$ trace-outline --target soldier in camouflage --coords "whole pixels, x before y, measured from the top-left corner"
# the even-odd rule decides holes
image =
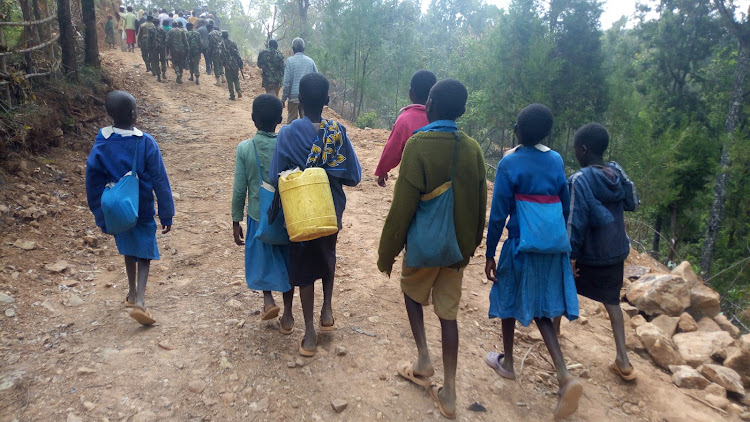
[[[228,38],[228,31],[221,31],[222,40],[219,49],[226,76],[230,96],[229,100],[235,100],[235,95],[234,91],[236,90],[238,99],[242,97],[239,77],[239,73],[242,60],[241,60],[236,43]]]
[[[265,89],[267,94],[272,94],[278,97],[280,88],[283,82],[284,68],[284,56],[278,49],[278,42],[271,38],[268,42],[268,48],[259,53],[257,61],[257,65],[262,71],[262,85]]]
[[[182,80],[183,68],[185,64],[186,57],[189,50],[186,33],[182,28],[182,21],[175,21],[175,26],[167,34],[166,38],[167,52],[171,55],[173,67],[175,72],[178,84],[182,84]]]
[[[221,43],[222,37],[219,28],[215,27],[213,31],[209,35],[209,52],[212,59],[212,65],[216,79],[215,85],[219,86],[221,83],[219,78],[224,78],[223,71],[223,66],[221,61],[221,57],[219,47]]]
[[[151,71],[151,64],[149,55],[148,42],[148,36],[150,29],[154,27],[153,20],[153,16],[149,15],[146,18],[146,22],[140,26],[137,38],[137,42],[141,50],[142,59],[146,65],[146,71],[149,72]]]
[[[188,55],[188,64],[190,71],[190,76],[189,80],[192,81],[194,77],[196,85],[199,85],[199,66],[202,50],[203,50],[201,37],[200,33],[194,30],[192,23],[188,23],[187,26],[188,33],[187,34],[187,39],[189,48]]]
[[[166,37],[167,33],[163,26],[154,24],[154,27],[149,29],[148,38],[148,44],[149,57],[151,64],[151,71],[154,76],[157,76],[158,81],[166,80]]]

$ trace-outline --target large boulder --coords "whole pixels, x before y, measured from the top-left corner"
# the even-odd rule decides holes
[[[664,332],[655,325],[651,323],[646,323],[639,326],[636,330],[636,334],[641,341],[644,347],[657,365],[667,370],[672,365],[684,365],[685,361],[677,351],[673,342]]]
[[[737,372],[732,369],[720,365],[710,364],[699,366],[698,371],[709,380],[725,388],[729,392],[737,393],[741,396],[744,396],[745,390],[741,381],[740,376]]]
[[[693,332],[698,330],[698,326],[694,318],[689,314],[689,313],[685,312],[680,315],[678,325],[678,331],[683,332]]]
[[[724,314],[717,314],[713,319],[721,329],[729,333],[735,339],[740,337],[740,329],[729,321]]]
[[[703,376],[695,369],[686,365],[681,365],[677,366],[672,366],[668,369],[673,373],[672,378],[673,383],[680,388],[693,389],[703,389],[709,385],[710,381]]]
[[[665,315],[659,315],[650,322],[655,325],[661,329],[666,335],[670,337],[674,335],[676,331],[679,320],[679,317],[672,317]]]
[[[688,311],[697,319],[705,316],[713,318],[715,316],[720,313],[720,295],[709,287],[701,283],[699,283],[690,288],[690,303]]]
[[[692,268],[691,264],[687,261],[684,261],[681,263],[670,272],[675,275],[683,278],[688,284],[691,288],[698,284],[703,284],[702,280],[696,275]]]
[[[642,311],[649,315],[665,315],[677,317],[691,305],[691,298],[690,289],[686,281],[681,277],[669,274],[656,274],[642,277],[628,286],[626,297],[628,301]]]
[[[750,333],[742,336],[738,342],[740,347],[730,349],[728,355],[724,362],[725,366],[734,370],[739,374],[745,387],[750,388]]]
[[[723,331],[719,325],[712,318],[708,317],[702,317],[697,323],[698,331],[711,332]]]
[[[680,355],[689,366],[697,367],[703,364],[709,364],[713,362],[711,356],[718,350],[727,348],[734,341],[729,334],[723,331],[710,332],[698,331],[693,332],[675,334],[673,338],[674,343]]]

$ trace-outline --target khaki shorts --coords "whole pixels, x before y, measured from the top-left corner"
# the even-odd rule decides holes
[[[444,267],[440,268],[409,268],[402,265],[401,285],[402,291],[411,299],[423,305],[429,305],[430,292],[432,295],[432,300],[435,314],[440,318],[446,320],[456,320],[462,291],[462,280],[464,269],[460,269]]]

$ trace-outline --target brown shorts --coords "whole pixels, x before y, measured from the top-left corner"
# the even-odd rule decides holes
[[[446,320],[456,320],[462,291],[462,280],[464,269],[460,269],[444,267],[440,268],[410,268],[402,266],[401,287],[403,292],[411,299],[423,305],[429,305],[430,292],[432,295],[432,300],[435,314],[440,318]]]

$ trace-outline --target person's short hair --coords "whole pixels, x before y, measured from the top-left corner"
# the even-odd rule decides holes
[[[168,16],[171,18],[173,18],[174,15],[171,11],[169,14],[168,12]]]
[[[425,70],[418,71],[412,76],[410,84],[411,89],[417,99],[422,100],[422,102],[426,102],[427,98],[429,97],[430,91],[437,81],[436,76],[432,72]]]
[[[165,13],[165,14],[167,13],[167,9],[165,8],[164,7],[161,11],[161,13]]]
[[[292,43],[292,47],[293,51],[298,52],[303,52],[305,48],[305,41],[301,38],[298,37],[294,39]]]
[[[435,84],[430,90],[429,97],[432,101],[431,106],[434,110],[437,117],[441,120],[455,120],[464,114],[468,95],[467,89],[460,81],[453,79],[443,79]]]
[[[136,100],[129,92],[125,91],[116,90],[108,93],[105,99],[105,107],[108,114],[113,120],[116,123],[123,123],[130,122],[132,116],[131,112],[136,109]]]
[[[176,21],[176,27],[181,28],[183,27],[183,25],[181,21]]]
[[[133,8],[132,6],[128,6],[127,9],[128,12],[133,12]]]
[[[208,23],[206,26],[207,29],[210,33],[213,29],[213,25],[212,23]]]
[[[186,29],[191,30],[195,27],[194,26],[193,23],[189,22],[188,22],[186,26]]]
[[[307,106],[312,107],[321,107],[325,106],[327,101],[329,88],[329,81],[321,73],[309,73],[301,78],[299,85],[300,102],[303,103],[303,108]]]
[[[166,26],[170,26],[171,23],[169,19],[164,19],[162,22],[162,26],[164,27]]]
[[[574,137],[574,145],[581,145],[586,146],[588,150],[597,155],[603,155],[609,144],[610,137],[606,128],[602,125],[598,123],[590,123],[583,126],[576,131]]]
[[[229,34],[227,30],[222,30],[221,32],[222,38],[228,39]]]
[[[120,6],[119,9],[122,13],[123,12],[126,10],[125,6]]]
[[[147,21],[152,22],[154,18],[153,17],[152,15],[147,15],[146,18]]]
[[[274,39],[270,39],[268,42],[268,47],[274,49],[278,49],[278,42]]]
[[[550,134],[553,124],[554,119],[551,110],[546,106],[542,104],[531,104],[523,109],[519,114],[516,121],[516,127],[520,134],[520,141],[525,145],[535,145],[539,143]]]
[[[281,119],[282,115],[283,104],[276,96],[268,94],[262,94],[255,98],[252,105],[252,112],[255,119],[259,125],[265,128],[275,127]]]

